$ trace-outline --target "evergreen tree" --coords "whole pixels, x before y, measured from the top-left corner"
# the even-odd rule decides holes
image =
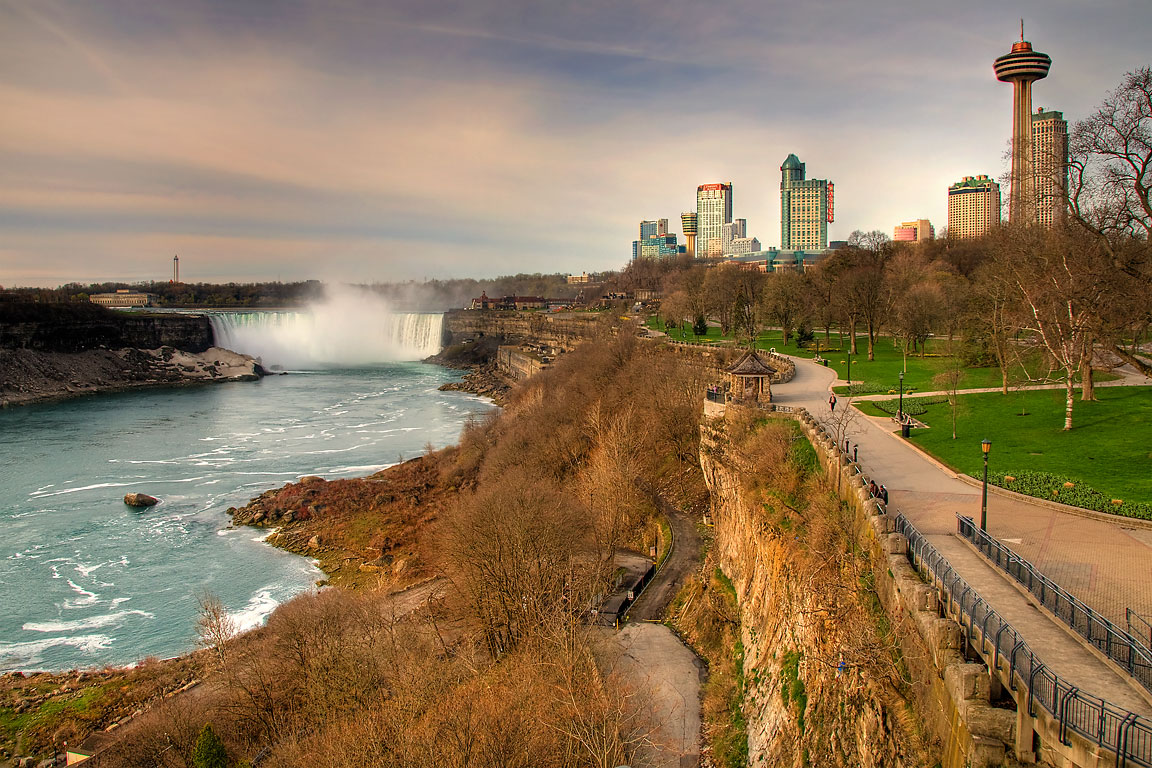
[[[227,768],[227,754],[223,744],[209,723],[200,733],[193,750],[192,757],[193,768]]]
[[[694,333],[698,336],[703,336],[707,334],[708,327],[707,322],[703,314],[698,314],[694,322],[693,329]]]

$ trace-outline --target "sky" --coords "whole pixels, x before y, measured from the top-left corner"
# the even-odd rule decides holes
[[[166,280],[177,253],[184,281],[325,280],[363,282],[615,269],[626,264],[641,219],[667,218],[679,235],[679,213],[694,209],[697,184],[733,182],[735,214],[766,247],[779,245],[779,166],[790,152],[806,163],[808,176],[834,181],[836,217],[830,239],[928,216],[938,229],[946,225],[946,186],[969,174],[1001,175],[1011,122],[1011,86],[995,81],[991,63],[1017,39],[1022,16],[1027,40],[1054,59],[1050,76],[1034,86],[1033,105],[1062,110],[1070,122],[1087,117],[1127,72],[1152,63],[1152,3],[1148,0],[965,0],[804,0],[468,0],[0,0],[0,285],[54,286],[69,282]]]

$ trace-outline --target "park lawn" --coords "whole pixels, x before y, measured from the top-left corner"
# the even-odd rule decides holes
[[[959,396],[957,439],[951,437],[951,413],[949,403],[932,404],[918,419],[932,428],[912,430],[912,442],[954,469],[978,478],[982,471],[981,441],[988,438],[992,444],[989,456],[990,471],[1002,473],[1041,472],[1067,476],[1110,497],[1140,503],[1152,503],[1152,387],[1109,387],[1096,389],[1097,402],[1075,402],[1072,431],[1063,432],[1064,390],[1020,390],[1009,394],[984,393]]]
[[[709,326],[706,334],[697,336],[693,331],[691,325],[687,324],[681,328],[668,330],[662,319],[657,316],[649,316],[645,322],[646,327],[667,333],[670,340],[692,342],[703,341],[717,342],[727,339],[731,339],[731,335],[724,336],[719,327]]]

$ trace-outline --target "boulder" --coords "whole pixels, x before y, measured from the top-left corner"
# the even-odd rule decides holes
[[[159,500],[152,496],[141,493],[129,493],[124,496],[124,504],[135,507],[149,507],[157,504]]]

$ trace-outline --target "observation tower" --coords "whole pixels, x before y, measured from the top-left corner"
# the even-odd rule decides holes
[[[695,257],[695,244],[697,233],[697,212],[686,212],[681,214],[682,226],[682,230],[686,240],[686,248],[687,254],[691,257]]]
[[[1023,21],[1021,21],[1021,40],[1013,44],[1010,52],[995,59],[994,70],[998,80],[1013,83],[1014,89],[1012,143],[1012,160],[1009,211],[1010,222],[1036,221],[1036,212],[1033,197],[1033,180],[1031,142],[1032,134],[1032,108],[1031,89],[1032,83],[1047,76],[1051,65],[1051,58],[1047,55],[1033,50],[1031,44],[1023,39]]]

